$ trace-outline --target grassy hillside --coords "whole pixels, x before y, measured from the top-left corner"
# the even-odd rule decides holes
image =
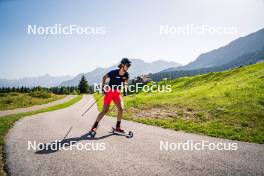
[[[49,93],[42,91],[34,91],[36,92],[26,93],[14,93],[16,92],[8,93],[0,93],[0,111],[4,110],[20,108],[25,107],[29,107],[35,105],[43,104],[60,99],[66,96],[62,95],[57,95],[50,93]]]
[[[235,69],[222,72],[217,72],[191,77],[185,77],[170,81],[155,83],[161,85],[168,84],[172,84],[172,93],[145,93],[143,92],[125,97],[124,101],[126,110],[125,117],[126,119],[147,124],[159,126],[176,130],[181,130],[189,132],[205,134],[212,136],[221,137],[231,139],[260,143],[264,143],[264,62]],[[109,115],[116,115],[113,111]],[[102,102],[98,106],[102,106]]]

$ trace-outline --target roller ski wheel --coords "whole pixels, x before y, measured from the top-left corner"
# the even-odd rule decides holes
[[[132,138],[133,137],[133,133],[134,132],[130,131],[127,133],[123,130],[117,129],[113,127],[112,128],[112,132],[113,134],[122,135],[126,136],[128,138]]]

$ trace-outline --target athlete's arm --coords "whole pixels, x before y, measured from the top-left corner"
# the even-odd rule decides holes
[[[105,93],[105,89],[104,89],[106,81],[107,78],[108,80],[109,76],[106,74],[105,74],[102,79],[102,87],[101,88],[103,89],[101,89],[103,96]]]

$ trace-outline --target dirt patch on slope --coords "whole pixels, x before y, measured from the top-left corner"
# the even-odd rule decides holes
[[[173,106],[162,106],[160,107],[154,107],[150,108],[142,109],[131,108],[129,109],[132,114],[133,117],[144,118],[165,119],[163,118],[172,118],[193,119],[197,119],[197,116],[203,116],[189,108],[184,108]]]

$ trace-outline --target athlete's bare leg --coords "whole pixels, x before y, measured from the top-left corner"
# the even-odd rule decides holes
[[[121,121],[121,120],[123,116],[123,101],[121,95],[120,98],[121,101],[115,102],[115,106],[116,106],[118,111],[117,116],[117,121]]]
[[[103,109],[98,115],[96,120],[98,123],[109,110],[110,104],[104,104]]]

